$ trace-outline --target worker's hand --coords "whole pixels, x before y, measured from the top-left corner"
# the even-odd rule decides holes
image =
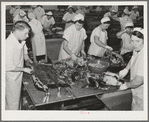
[[[82,53],[83,58],[86,58],[86,54],[84,50],[81,50],[81,55]]]
[[[113,48],[107,45],[106,44],[105,48],[111,51],[113,51]]]
[[[125,90],[129,88],[127,86],[125,82],[124,84],[120,85],[119,90]]]
[[[126,68],[122,70],[119,72],[119,78],[123,78],[127,75],[128,71]]]
[[[77,58],[75,54],[72,54],[71,56],[72,60],[76,61]]]
[[[33,62],[30,58],[25,61],[26,65],[27,66],[31,66],[31,65]]]
[[[24,70],[23,71],[29,74],[32,74],[33,72],[34,71],[30,68],[24,68]]]
[[[113,52],[111,52],[117,56],[115,57],[121,58],[119,59],[123,59],[123,58],[120,54]]]

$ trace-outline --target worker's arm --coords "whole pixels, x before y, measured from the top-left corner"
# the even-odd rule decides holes
[[[126,34],[126,30],[126,29],[119,32],[116,34],[117,38],[121,38],[121,37],[125,32]]]
[[[106,44],[105,44],[101,42],[99,37],[95,35],[94,37],[94,41],[97,45],[101,47],[106,48]]]
[[[99,46],[107,49],[112,51],[113,49],[109,46],[101,42],[99,37],[95,35],[94,38],[94,42]]]
[[[68,47],[68,42],[69,41],[65,40],[64,39],[63,48],[70,56],[73,54]]]
[[[68,47],[68,42],[65,38],[63,45],[63,48],[66,52],[67,53],[71,56],[72,60],[76,60],[77,59],[76,55],[72,53],[70,49]],[[67,58],[67,57],[66,56],[66,58]]]
[[[26,44],[24,46],[24,58],[26,65],[26,66],[30,66],[31,64],[32,63],[34,62],[29,58],[28,53],[27,49],[28,51]]]
[[[144,83],[144,79],[143,76],[138,76],[138,75],[131,81],[126,83],[126,86],[129,88],[136,88],[140,86]]]
[[[84,40],[82,44],[81,54],[82,54],[84,58],[86,58],[86,54],[84,50],[85,49],[85,45]]]

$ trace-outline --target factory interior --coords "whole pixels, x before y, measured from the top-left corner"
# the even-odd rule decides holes
[[[87,59],[82,60],[87,62],[86,65],[79,65],[72,67],[67,64],[67,59],[59,60],[59,56],[61,48],[62,43],[64,42],[64,38],[65,26],[64,15],[68,12],[69,8],[73,8],[73,12],[77,14],[82,14],[84,17],[84,22],[83,27],[86,32],[86,37],[84,41],[84,51],[87,56],[91,43],[91,35],[94,29],[100,25],[102,19],[106,13],[110,13],[114,9],[116,14],[110,16],[110,26],[106,29],[107,33],[107,45],[111,47],[116,54],[120,54],[122,43],[122,39],[117,37],[117,33],[121,31],[121,22],[115,19],[123,18],[126,8],[130,18],[131,14],[131,11],[137,6],[137,11],[139,14],[133,21],[134,28],[137,27],[144,28],[144,5],[118,5],[113,6],[109,5],[79,5],[81,6],[73,5],[39,5],[43,9],[44,13],[43,16],[47,15],[48,17],[51,14],[55,21],[54,25],[50,29],[52,30],[48,31],[42,30],[44,35],[45,40],[47,61],[43,63],[37,62],[32,41],[30,34],[26,41],[27,48],[29,58],[34,62],[32,66],[34,67],[35,73],[32,75],[23,72],[21,91],[21,110],[96,110],[100,111],[123,110],[130,111],[132,102],[132,93],[131,89],[119,91],[120,85],[116,84],[107,84],[99,79],[105,77],[102,75],[106,72],[111,72],[116,74],[123,69],[128,63],[128,61],[125,62],[121,61],[114,65],[111,59],[107,59],[113,54],[106,53],[105,56],[100,58],[103,63],[108,62],[108,67],[102,71],[96,67],[91,67],[88,63],[98,63],[99,58],[90,60],[86,58]],[[14,12],[18,9],[24,11],[29,24],[29,13],[38,7],[38,5],[34,8],[33,5],[6,5],[6,38],[8,38],[12,31],[14,23],[14,17],[15,19]],[[121,79],[122,83],[130,81],[130,72],[125,77]],[[125,55],[125,58],[130,60],[130,55]],[[53,82],[57,85],[55,86],[52,84]],[[28,67],[24,63],[24,67]],[[92,85],[91,81],[95,81]],[[37,78],[40,81],[36,82]],[[21,14],[19,12],[16,16]],[[100,81],[98,83],[94,80]]]

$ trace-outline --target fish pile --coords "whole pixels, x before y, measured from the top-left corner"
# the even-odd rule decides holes
[[[57,97],[61,97],[60,94],[60,87],[68,87],[72,88],[71,87],[67,82],[67,80],[62,79],[58,74],[56,70],[54,69],[53,65],[49,64],[42,64],[34,63],[33,62],[32,67],[34,71],[34,74],[32,76],[34,83],[34,84],[36,88],[45,92],[49,92],[47,91],[51,88],[58,88],[58,90]]]
[[[110,67],[114,67],[112,68],[117,67],[125,67],[127,64],[124,60],[122,56],[121,55],[117,53],[113,53],[109,51],[108,52],[107,50],[106,55],[110,63]]]
[[[34,72],[34,73],[32,76],[34,83],[35,87],[40,90],[44,91],[46,94],[44,101],[48,102],[50,93],[49,91],[53,88],[57,88],[58,90],[57,97],[61,97],[60,92],[60,88],[63,87],[67,87],[72,88],[72,86],[77,84],[79,82],[83,81],[84,84],[85,82],[84,86],[81,86],[81,88],[90,88],[90,87],[98,89],[107,90],[109,89],[109,85],[105,82],[103,81],[104,77],[104,75],[102,74],[98,74],[92,73],[89,71],[87,66],[85,65],[82,66],[77,64],[71,68],[68,62],[71,61],[66,59],[67,60],[63,60],[50,64],[43,64],[33,63],[32,65]]]

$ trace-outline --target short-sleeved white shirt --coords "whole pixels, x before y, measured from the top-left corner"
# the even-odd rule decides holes
[[[62,19],[67,22],[68,21],[72,20],[73,22],[74,20],[74,18],[76,14],[74,13],[70,14],[68,11],[63,17]],[[74,23],[66,23],[65,25],[65,29],[69,27],[69,26],[73,24]]]
[[[68,47],[70,51],[76,55],[79,55],[78,49],[79,51],[82,47],[83,42],[87,37],[85,29],[83,28],[79,31],[77,31],[74,24],[72,25],[65,30],[64,33],[63,38],[67,40],[68,42]],[[63,43],[65,42],[62,42],[62,43],[59,56],[59,60],[65,59],[69,57],[70,57],[70,55],[66,53],[64,49],[63,48]]]
[[[129,37],[131,36],[126,33],[124,33],[121,37],[123,45],[122,43],[121,54],[121,55],[126,54],[124,53],[131,52],[133,49],[133,47],[131,43],[130,42],[131,38]]]
[[[41,20],[41,24],[42,24],[44,29],[47,29],[51,26],[49,25],[54,25],[55,23],[55,21],[53,17],[49,20],[48,20],[46,15],[44,15]]]
[[[90,39],[91,44],[88,51],[88,54],[91,55],[102,57],[104,54],[106,50],[106,49],[97,45],[94,40],[94,36],[98,36],[100,41],[105,44],[107,44],[107,39],[108,39],[107,35],[107,31],[102,32],[104,31],[102,31],[100,26],[99,26],[95,28],[92,32]]]

